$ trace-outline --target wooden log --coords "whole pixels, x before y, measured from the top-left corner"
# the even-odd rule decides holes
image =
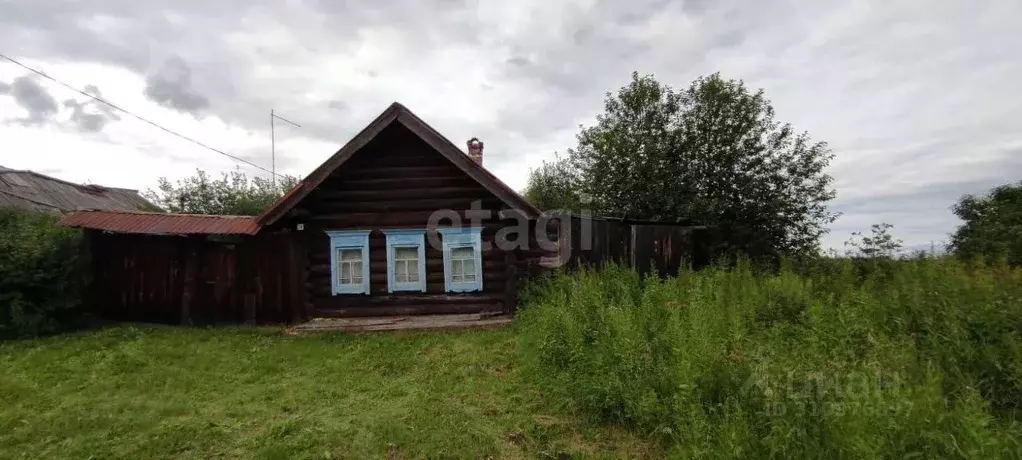
[[[512,251],[508,251],[505,256],[505,284],[504,301],[503,305],[505,313],[510,313],[517,310],[518,300],[518,281],[516,261],[516,254]]]
[[[409,189],[379,190],[346,190],[340,191],[326,190],[314,192],[316,200],[333,200],[352,201],[356,200],[367,201],[394,201],[408,199],[420,199],[424,197],[437,198],[474,198],[486,196],[486,191],[479,186],[459,186],[455,187],[444,187]]]
[[[473,293],[453,294],[401,293],[373,295],[344,295],[315,298],[313,302],[318,309],[330,306],[334,308],[358,306],[397,306],[431,304],[468,304],[499,303],[504,297],[500,294]]]
[[[296,233],[288,236],[288,261],[286,269],[289,275],[287,290],[290,295],[288,301],[288,309],[290,313],[290,317],[293,323],[298,323],[307,318],[304,309],[305,302],[303,293],[305,292],[303,276],[306,264],[304,260],[305,254],[304,248],[301,242],[302,233]]]
[[[394,306],[346,307],[334,308],[326,307],[315,310],[315,317],[363,317],[386,316],[427,315],[450,314],[470,314],[474,313],[487,314],[501,313],[501,306],[499,302],[492,303],[464,304],[430,304]]]
[[[463,174],[435,177],[409,177],[387,178],[364,178],[360,176],[356,178],[346,178],[342,180],[336,180],[323,184],[324,187],[339,191],[346,190],[389,190],[398,189],[466,186],[474,185],[472,179]]]
[[[482,266],[485,276],[487,272],[494,270],[498,272],[504,270],[504,263],[495,257],[484,258]],[[444,267],[442,258],[427,258],[426,263],[426,268],[427,274],[434,273],[442,273]],[[330,275],[331,271],[330,265],[326,260],[325,263],[308,264],[309,273],[316,275]],[[372,260],[370,264],[370,272],[373,274],[386,273],[387,269],[387,262],[384,260]]]
[[[381,155],[377,156],[364,166],[357,169],[359,170],[366,168],[396,167],[451,166],[443,157],[435,154],[421,155],[406,155],[394,154],[401,151],[397,149],[387,151],[388,155]],[[405,151],[411,151],[420,150],[417,146],[411,146]]]
[[[403,166],[381,167],[365,167],[354,169],[351,173],[340,176],[341,178],[351,176],[355,177],[378,178],[385,178],[392,177],[396,178],[436,176],[448,175],[453,172],[456,173],[461,171],[451,165],[445,165],[443,166]]]
[[[463,197],[461,198],[433,198],[387,201],[350,201],[324,200],[303,204],[303,208],[309,208],[308,214],[327,213],[346,213],[416,211],[431,211],[449,209],[462,212],[471,209],[475,201],[480,201],[477,208],[482,209],[498,210],[501,204],[494,200],[480,200],[475,197]],[[310,209],[315,209],[318,213],[313,213]]]
[[[326,227],[331,225],[340,228],[380,229],[393,227],[398,228],[425,228],[433,216],[435,223],[441,227],[450,226],[452,215],[457,215],[461,225],[468,225],[470,221],[465,210],[452,210],[453,212],[440,212],[432,210],[427,211],[376,212],[358,213],[327,213],[315,214],[310,218],[314,221],[319,222],[320,226]],[[486,214],[481,215],[481,222],[492,221],[494,213],[491,211],[488,219]],[[482,213],[488,210],[481,210]]]
[[[313,297],[317,298],[332,297],[332,292],[330,282],[328,277],[321,277],[308,283],[310,293]],[[484,293],[499,293],[504,292],[505,280],[501,279],[488,279],[484,273],[483,290]],[[417,291],[413,294],[428,295],[447,295],[445,285],[442,280],[438,281],[427,281],[426,292]],[[395,293],[388,292],[388,285],[385,278],[378,278],[379,281],[370,281],[370,292],[372,296],[388,296]],[[410,294],[414,292],[409,291]]]

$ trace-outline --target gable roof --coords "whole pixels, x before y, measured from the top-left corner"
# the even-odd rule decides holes
[[[255,219],[260,226],[271,225],[282,217],[362,148],[366,145],[388,126],[394,123],[400,123],[412,132],[487,190],[513,209],[519,210],[531,219],[540,216],[540,211],[495,176],[469,157],[450,141],[401,104],[396,102],[391,105],[365,128],[291,190]]]
[[[119,211],[133,211],[142,208],[156,208],[152,204],[140,196],[137,190],[90,185],[80,185],[32,171],[11,169],[0,166],[0,207],[12,207],[25,210],[52,213],[66,213],[83,209],[95,209]]]
[[[186,235],[209,234],[223,235],[232,234],[255,235],[259,229],[254,217],[246,216],[179,214],[145,212],[80,211],[64,217],[60,221],[61,226],[84,228],[119,233],[161,235]]]

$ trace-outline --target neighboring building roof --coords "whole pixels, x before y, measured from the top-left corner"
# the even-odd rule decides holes
[[[53,213],[66,213],[84,209],[96,209],[116,211],[133,211],[142,208],[156,208],[152,204],[140,196],[137,190],[90,185],[82,185],[69,182],[32,171],[11,169],[0,166],[0,207],[12,207],[26,210]]]
[[[257,222],[263,226],[272,224],[284,215],[364,146],[392,123],[401,123],[456,166],[510,207],[522,211],[529,218],[536,218],[542,213],[522,197],[475,161],[404,106],[395,102],[332,156],[304,179],[294,188],[257,217]]]
[[[260,228],[253,216],[238,216],[179,214],[144,212],[79,211],[61,219],[60,224],[69,227],[77,227],[121,233],[158,235],[165,234],[216,234],[220,235],[231,234],[254,235]]]

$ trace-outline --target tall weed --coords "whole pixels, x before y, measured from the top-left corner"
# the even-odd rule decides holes
[[[551,398],[597,420],[630,426],[670,444],[679,457],[720,457],[987,458],[1016,456],[1020,447],[1016,414],[1022,407],[1022,340],[1022,271],[1004,266],[966,266],[952,259],[922,259],[872,266],[849,260],[824,261],[810,270],[785,264],[778,273],[762,273],[742,261],[730,268],[713,268],[665,279],[639,277],[632,270],[614,266],[554,276],[532,287],[519,319],[519,346],[524,363]]]

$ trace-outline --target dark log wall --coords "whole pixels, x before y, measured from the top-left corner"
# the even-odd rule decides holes
[[[514,251],[510,256],[493,245],[499,228],[516,221],[500,219],[498,212],[507,206],[415,135],[399,124],[392,124],[358,152],[296,206],[280,225],[294,230],[299,222],[305,226],[303,233],[308,241],[307,291],[316,315],[372,315],[498,311],[514,307],[508,303],[508,277],[526,273],[530,262],[535,263],[538,251]],[[490,211],[491,216],[481,221],[483,246],[483,291],[478,293],[445,294],[442,250],[432,246],[426,236],[426,293],[387,293],[387,277],[386,238],[381,229],[425,229],[432,214],[439,210],[450,210],[458,213],[465,225],[470,224],[466,212],[477,201],[480,209]],[[370,237],[370,295],[331,295],[329,240],[325,230],[372,230]],[[445,218],[439,226],[451,225]],[[517,268],[509,272],[509,263]]]
[[[179,236],[150,236],[89,232],[94,280],[89,288],[87,301],[106,319],[174,323],[273,323],[301,321],[314,316],[361,316],[512,311],[516,306],[519,280],[543,271],[541,259],[555,259],[555,248],[540,248],[538,234],[548,233],[544,241],[556,241],[558,230],[556,221],[538,233],[535,220],[509,237],[528,240],[526,247],[505,251],[498,244],[498,230],[519,223],[515,218],[501,219],[499,212],[508,206],[400,124],[392,124],[352,157],[278,223],[254,236],[219,238]],[[425,229],[433,213],[442,209],[458,213],[466,226],[471,223],[466,212],[474,207],[492,214],[481,221],[483,246],[482,259],[483,287],[482,292],[451,294],[445,293],[442,250],[426,241],[426,292],[387,293],[386,239],[381,229]],[[329,239],[324,230],[370,229],[370,295],[331,296]],[[450,220],[442,220],[438,226],[450,226]]]
[[[92,272],[87,301],[92,308],[105,319],[117,320],[191,324],[228,323],[276,323],[306,320],[304,290],[290,288],[304,284],[304,271],[288,268],[303,263],[305,251],[298,240],[287,234],[247,237],[233,243],[213,240],[203,237],[126,235],[89,232]]]

